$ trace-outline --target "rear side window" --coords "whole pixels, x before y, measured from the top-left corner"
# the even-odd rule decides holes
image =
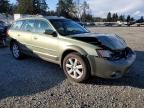
[[[47,23],[49,22],[38,20],[36,20],[35,25],[35,31],[38,33],[43,33],[41,34],[45,33],[46,30],[52,30],[51,26]]]
[[[22,26],[23,22],[24,21],[18,21],[16,22],[15,22],[11,28],[12,29],[16,30],[20,30]]]
[[[35,27],[35,21],[33,20],[25,20],[23,25],[21,29],[22,31],[35,32],[34,27],[35,29],[34,25]]]

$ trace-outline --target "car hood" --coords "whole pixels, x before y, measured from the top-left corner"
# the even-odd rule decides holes
[[[93,33],[85,33],[83,34],[78,34],[71,36],[70,37],[78,40],[86,42],[91,44],[98,45],[102,47],[106,47],[112,50],[118,50],[126,48],[127,46],[126,42],[120,37],[114,34],[107,34]]]

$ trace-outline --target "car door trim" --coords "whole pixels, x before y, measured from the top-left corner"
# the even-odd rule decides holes
[[[47,53],[43,53],[38,51],[34,51],[32,52],[37,53],[41,55],[49,56],[50,57],[55,58],[55,60],[58,60],[58,56],[55,56]]]
[[[54,50],[46,48],[40,47],[41,46],[37,46],[30,44],[28,44],[24,43],[29,46],[38,48],[47,50],[52,52],[56,52],[56,50]]]

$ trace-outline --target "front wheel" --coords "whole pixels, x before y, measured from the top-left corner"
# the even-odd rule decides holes
[[[88,80],[89,74],[88,70],[89,72],[88,66],[90,66],[86,64],[86,60],[84,60],[84,59],[80,54],[76,53],[73,53],[69,54],[64,58],[63,63],[63,69],[67,77],[71,79],[76,82],[82,82],[86,80],[87,78]]]

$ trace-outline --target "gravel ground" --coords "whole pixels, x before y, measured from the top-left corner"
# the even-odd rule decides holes
[[[84,84],[79,84],[69,81],[65,76],[62,70],[57,65],[35,58],[28,57],[21,61],[14,60],[8,48],[0,48],[0,108],[33,108],[31,107],[37,108],[41,107],[42,108],[116,108],[114,107],[121,108],[143,108],[144,104],[144,61],[144,37],[143,32],[144,34],[144,28],[130,27],[131,28],[117,27],[100,27],[96,28],[90,28],[90,30],[96,32],[111,33],[115,33],[121,35],[127,42],[137,53],[137,58],[135,63],[130,73],[126,74],[123,78],[115,80],[111,80],[103,79],[95,77],[92,78]]]

